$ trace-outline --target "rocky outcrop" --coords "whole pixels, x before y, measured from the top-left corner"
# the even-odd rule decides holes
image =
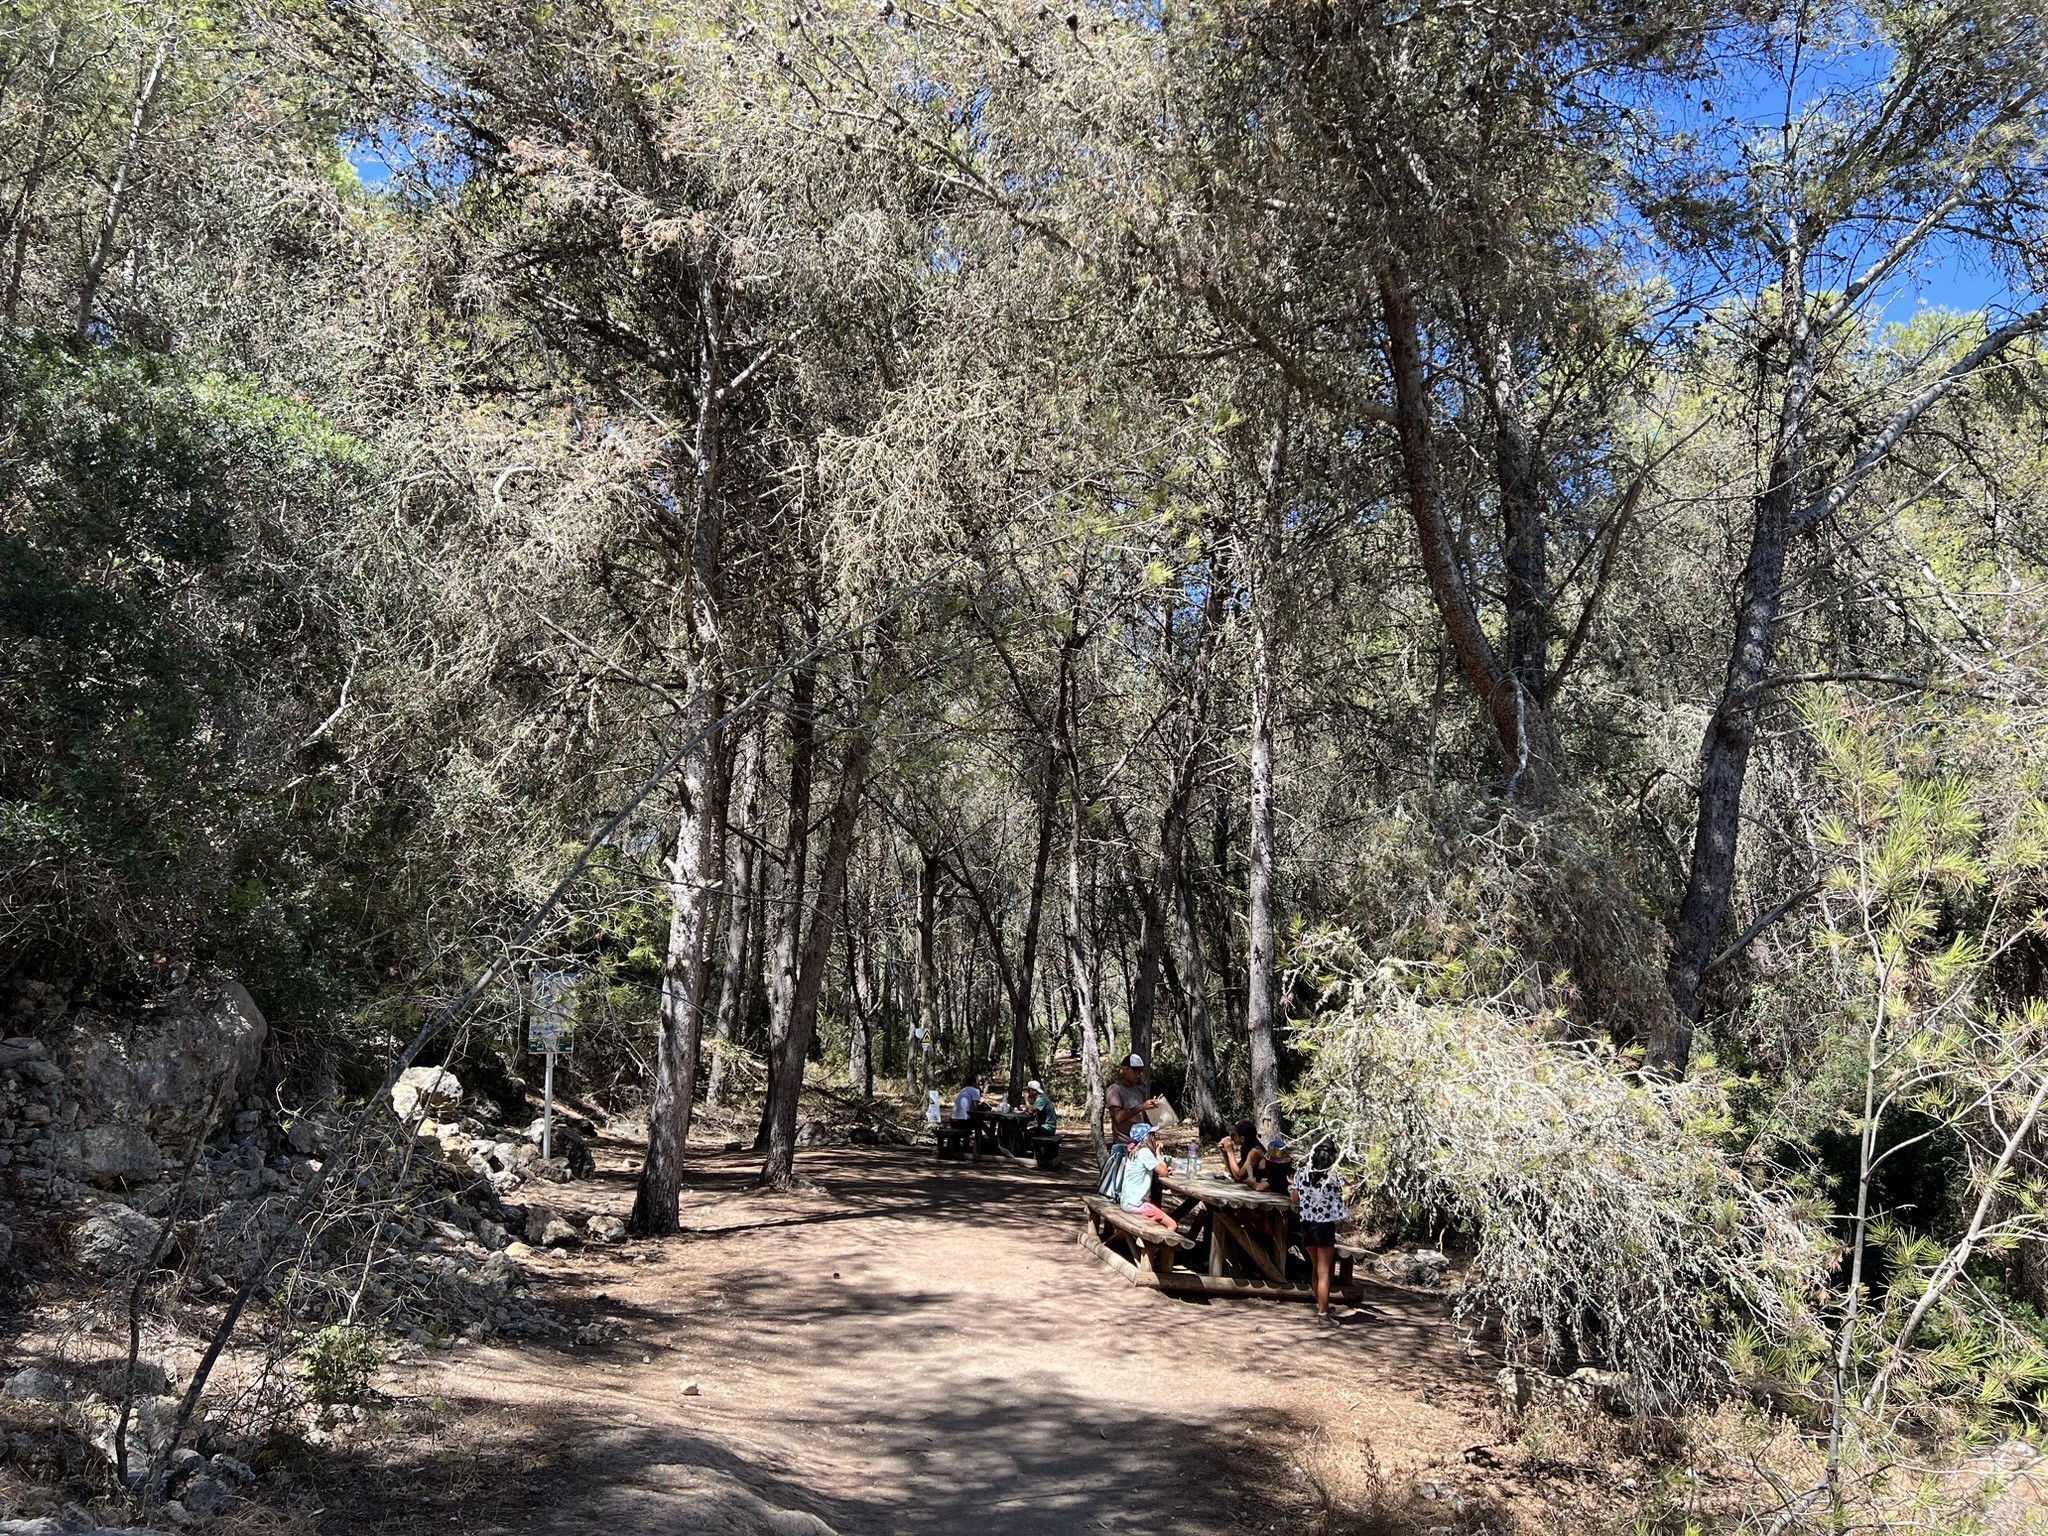
[[[108,1124],[61,1132],[52,1138],[53,1163],[62,1174],[104,1188],[124,1188],[155,1179],[164,1171],[165,1158],[162,1149],[144,1130],[132,1124]]]
[[[196,981],[131,1014],[117,1015],[88,1011],[73,1013],[49,1043],[49,1060],[62,1075],[79,1107],[78,1124],[132,1126],[163,1146],[183,1148],[205,1129],[205,1113],[216,1102],[233,1105],[236,1093],[254,1077],[268,1034],[267,1022],[246,990],[234,980]]]

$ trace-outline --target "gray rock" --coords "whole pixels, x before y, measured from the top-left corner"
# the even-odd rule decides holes
[[[565,1220],[557,1218],[547,1221],[541,1237],[541,1245],[549,1247],[581,1245],[582,1233]]]
[[[0,1224],[0,1264],[5,1264],[12,1252],[14,1244],[14,1235],[12,1229],[4,1224]]]
[[[224,1076],[230,1078],[230,1094],[255,1073],[268,1033],[267,1023],[246,990],[233,980],[194,981],[151,1008],[120,1017],[83,1011],[71,1016],[49,1052],[70,1083],[85,1125],[131,1124],[168,1145],[185,1146],[206,1127],[202,1123]]]
[[[136,1269],[147,1260],[157,1241],[158,1225],[142,1213],[122,1204],[108,1203],[89,1214],[73,1231],[71,1245],[75,1258],[102,1276],[111,1276]]]
[[[0,1395],[16,1400],[40,1402],[62,1402],[68,1394],[64,1382],[49,1370],[31,1366],[16,1372],[0,1388]]]
[[[26,1062],[44,1059],[48,1052],[41,1041],[31,1037],[20,1036],[0,1041],[0,1071],[18,1070]]]
[[[410,1121],[423,1114],[445,1117],[461,1105],[464,1090],[456,1074],[444,1067],[413,1067],[405,1071],[391,1090],[393,1106],[401,1120]]]
[[[18,1069],[24,1080],[39,1086],[51,1086],[64,1081],[65,1075],[62,1069],[50,1061],[37,1059],[23,1062]]]
[[[1391,1254],[1374,1262],[1379,1272],[1400,1283],[1418,1287],[1433,1287],[1441,1281],[1449,1265],[1448,1257],[1436,1250],[1419,1249],[1412,1252]]]
[[[501,1297],[525,1277],[516,1262],[507,1252],[500,1251],[490,1255],[479,1268],[476,1275],[477,1282]]]
[[[105,1124],[63,1133],[54,1138],[55,1161],[66,1176],[84,1180],[100,1187],[124,1187],[160,1177],[165,1161],[162,1151],[144,1130],[129,1124]]]
[[[206,1518],[223,1513],[235,1503],[235,1495],[226,1483],[211,1476],[195,1476],[185,1487],[180,1500],[188,1514],[200,1518]]]
[[[557,1219],[559,1213],[538,1204],[528,1206],[524,1211],[523,1232],[526,1243],[536,1246],[543,1246],[545,1241],[544,1235],[550,1223]]]
[[[555,1160],[565,1162],[571,1176],[577,1178],[589,1178],[596,1172],[596,1162],[589,1138],[574,1124],[559,1116],[555,1120],[551,1135],[551,1150]],[[535,1147],[540,1145],[543,1135],[543,1118],[535,1118],[525,1131],[525,1139]]]
[[[305,1158],[323,1157],[329,1148],[331,1137],[330,1130],[311,1116],[302,1114],[294,1117],[287,1126],[285,1132],[286,1140],[291,1149]]]
[[[140,1395],[131,1404],[125,1440],[128,1464],[132,1469],[148,1464],[171,1440],[181,1406],[180,1398],[169,1395],[154,1396]],[[91,1443],[112,1463],[115,1459],[115,1433],[120,1421],[120,1404],[116,1402],[89,1402],[83,1412]]]
[[[170,1371],[160,1362],[138,1358],[134,1367],[132,1390],[136,1396],[158,1396],[170,1394],[174,1384]],[[117,1401],[129,1390],[128,1364],[125,1358],[104,1362],[95,1373],[99,1389],[104,1396]]]
[[[213,1457],[211,1463],[217,1475],[235,1485],[246,1485],[256,1481],[256,1472],[245,1463],[223,1452]]]
[[[620,1243],[625,1241],[627,1236],[627,1223],[623,1219],[610,1215],[599,1215],[591,1218],[587,1224],[587,1232],[592,1239],[607,1243]]]
[[[1566,1378],[1566,1389],[1573,1396],[1591,1399],[1605,1411],[1627,1417],[1633,1410],[1629,1378],[1623,1373],[1591,1367],[1581,1367]]]

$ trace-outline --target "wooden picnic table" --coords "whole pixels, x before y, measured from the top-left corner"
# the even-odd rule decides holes
[[[1160,1173],[1162,1190],[1186,1203],[1176,1215],[1185,1222],[1189,1215],[1206,1213],[1210,1235],[1206,1280],[1217,1284],[1202,1289],[1241,1290],[1248,1286],[1294,1288],[1285,1274],[1292,1203],[1286,1194],[1256,1190],[1223,1176]]]
[[[1255,1190],[1219,1175],[1160,1172],[1159,1181],[1165,1194],[1181,1204],[1175,1215],[1185,1231],[1177,1236],[1116,1211],[1112,1202],[1088,1197],[1082,1244],[1127,1274],[1134,1283],[1165,1289],[1286,1299],[1313,1299],[1313,1287],[1287,1278],[1293,1204],[1285,1194]],[[1363,1298],[1362,1290],[1351,1277],[1348,1257],[1341,1267],[1332,1292],[1355,1301]],[[1207,1262],[1201,1269],[1192,1268],[1199,1246],[1191,1234],[1207,1227]],[[1115,1250],[1118,1245],[1132,1250],[1129,1260]]]
[[[999,1149],[1021,1159],[1032,1156],[1031,1136],[1036,1117],[1032,1110],[1010,1109],[977,1104],[971,1112]]]

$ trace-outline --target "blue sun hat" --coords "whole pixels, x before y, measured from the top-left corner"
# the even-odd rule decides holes
[[[1269,1151],[1278,1152],[1286,1149],[1287,1143],[1283,1137],[1277,1135],[1270,1139],[1267,1145]]]
[[[1129,1133],[1131,1141],[1134,1145],[1141,1142],[1154,1133],[1155,1127],[1148,1123],[1139,1123],[1132,1126]]]

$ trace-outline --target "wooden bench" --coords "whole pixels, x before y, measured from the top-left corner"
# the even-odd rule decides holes
[[[1374,1250],[1339,1240],[1337,1247],[1337,1261],[1335,1278],[1338,1284],[1348,1286],[1353,1283],[1356,1261],[1370,1258]]]
[[[961,1159],[968,1153],[971,1131],[966,1125],[942,1120],[933,1126],[936,1154],[939,1159]]]
[[[1060,1143],[1056,1133],[1046,1132],[1035,1132],[1032,1137],[1033,1159],[1040,1170],[1052,1170],[1058,1166],[1060,1155]]]
[[[1093,1193],[1083,1197],[1085,1216],[1079,1244],[1127,1277],[1132,1284],[1160,1288],[1177,1251],[1194,1249],[1196,1240],[1159,1223],[1125,1213],[1115,1202]]]

